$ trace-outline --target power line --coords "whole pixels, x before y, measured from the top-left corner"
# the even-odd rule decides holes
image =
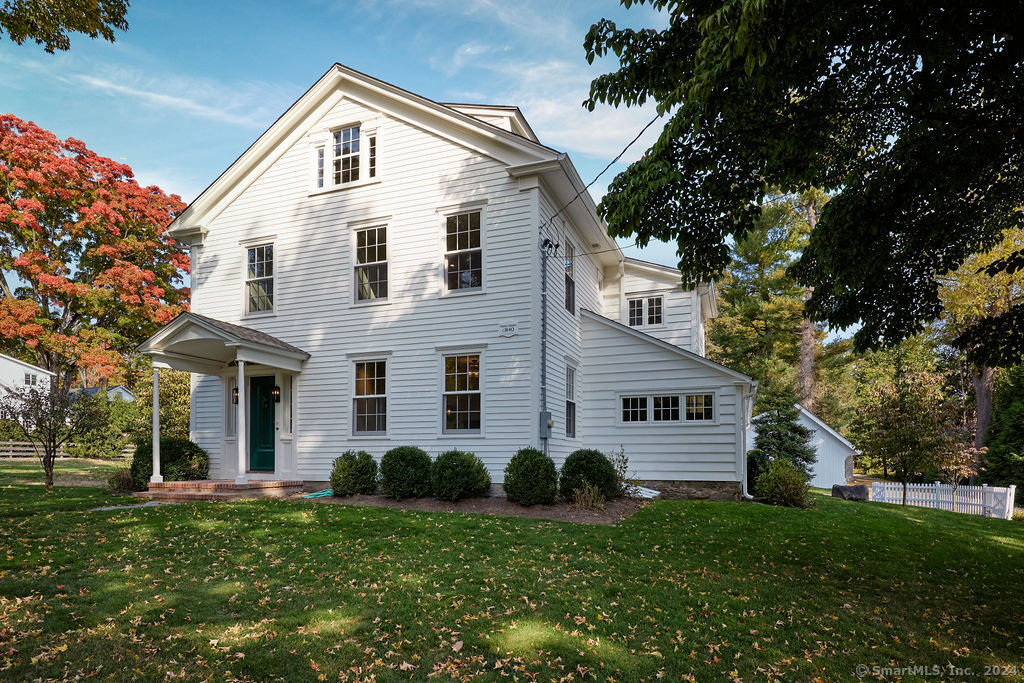
[[[618,162],[628,149],[640,139],[640,137],[662,116],[658,114],[647,123],[640,131],[618,154],[614,159],[610,162],[587,184],[568,202],[564,205],[543,224],[540,226],[539,231],[551,225],[552,221],[556,218],[563,212],[585,192],[605,173],[616,163]]]

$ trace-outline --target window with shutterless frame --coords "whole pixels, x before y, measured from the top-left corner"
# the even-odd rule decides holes
[[[576,399],[575,395],[576,381],[576,371],[574,367],[568,366],[566,369],[566,404],[565,429],[566,437],[571,438],[575,438],[576,434]]]
[[[442,426],[443,433],[480,433],[482,424],[481,395],[481,370],[480,353],[458,353],[443,355]]]
[[[274,310],[274,245],[270,243],[256,246],[251,246],[246,249],[246,278],[245,282],[246,296],[246,313],[268,312]]]
[[[388,299],[388,265],[387,226],[376,226],[355,230],[355,264],[354,268],[355,284],[355,301],[360,302],[365,301],[384,300]]]
[[[653,296],[633,296],[627,297],[627,321],[629,326],[636,327],[658,326],[664,323],[664,295],[655,295]]]
[[[445,280],[444,288],[446,292],[480,290],[483,286],[483,250],[481,220],[482,213],[479,209],[446,215],[444,221],[444,241],[445,249],[444,258]]]
[[[387,370],[388,364],[386,359],[356,360],[354,366],[355,383],[353,401],[353,425],[352,434],[357,435],[382,435],[387,433]]]
[[[360,176],[360,128],[357,124],[347,127],[332,132],[332,161],[333,181],[334,185],[341,185],[358,181]]]
[[[565,273],[565,290],[564,303],[566,310],[575,315],[575,253],[573,245],[567,241],[564,250],[565,255],[564,259]]]
[[[685,417],[686,421],[712,421],[715,419],[714,408],[714,394],[708,393],[701,394],[687,394],[685,398],[686,404]]]

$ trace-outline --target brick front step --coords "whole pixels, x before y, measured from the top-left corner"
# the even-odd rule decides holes
[[[303,482],[299,480],[251,480],[244,484],[237,484],[232,480],[217,480],[181,481],[153,483],[149,483],[149,493],[172,491],[176,493],[216,492],[233,493],[263,490],[301,489]]]
[[[301,492],[302,488],[263,488],[233,491],[211,491],[191,489],[164,489],[139,492],[132,494],[136,497],[154,500],[183,501],[227,501],[248,498],[284,498]]]

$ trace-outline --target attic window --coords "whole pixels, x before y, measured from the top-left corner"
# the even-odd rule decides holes
[[[360,131],[359,126],[352,126],[333,132],[333,181],[335,185],[339,185],[357,181],[359,177],[360,156],[359,151],[359,137]]]

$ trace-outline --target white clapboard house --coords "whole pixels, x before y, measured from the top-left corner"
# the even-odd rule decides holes
[[[812,432],[809,444],[815,452],[816,458],[811,471],[810,485],[822,488],[830,488],[834,485],[846,485],[854,482],[854,460],[861,453],[853,444],[820,418],[800,404],[794,404],[798,412],[797,422]],[[747,433],[747,444],[753,449],[757,433],[756,425],[751,424]]]
[[[14,389],[28,387],[47,387],[54,376],[52,372],[18,359],[4,354],[0,354],[0,392],[6,388]]]
[[[525,445],[545,448],[558,465],[575,448],[624,449],[637,476],[670,493],[738,495],[744,488],[746,431],[756,385],[750,378],[704,358],[704,322],[716,314],[713,285],[683,290],[676,270],[626,258],[610,237],[568,156],[540,142],[517,107],[439,103],[335,64],[173,222],[169,234],[189,247],[192,260],[192,312],[179,316],[140,347],[157,365],[192,372],[191,437],[210,453],[210,476],[244,482],[264,478],[324,482],[337,455],[348,449],[363,449],[378,457],[397,445],[417,445],[433,455],[453,447],[477,453],[498,483],[511,456]]]

